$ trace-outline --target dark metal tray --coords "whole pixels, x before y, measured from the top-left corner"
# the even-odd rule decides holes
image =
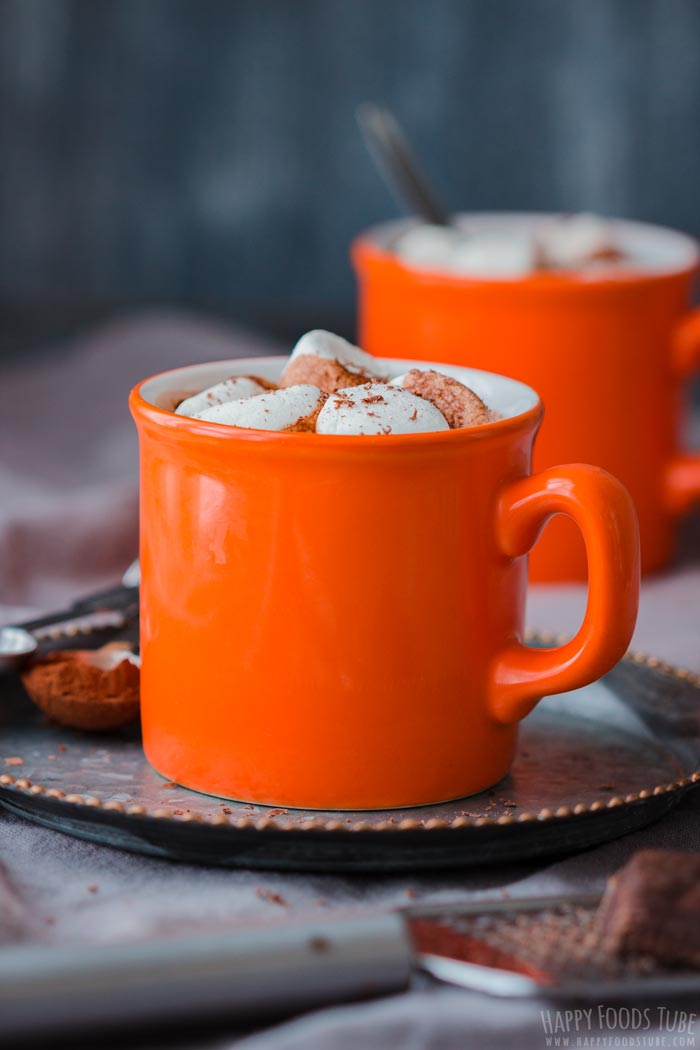
[[[512,774],[490,791],[449,803],[404,810],[339,813],[264,807],[210,798],[165,781],[146,764],[137,730],[107,735],[77,733],[49,724],[28,700],[17,677],[0,682],[0,804],[19,815],[69,834],[122,848],[183,861],[239,867],[308,871],[385,872],[471,866],[573,852],[629,833],[666,814],[700,778],[700,677],[651,658],[632,653],[598,683],[572,693],[544,700],[522,725],[518,755]],[[537,636],[535,644],[549,644],[553,639]]]

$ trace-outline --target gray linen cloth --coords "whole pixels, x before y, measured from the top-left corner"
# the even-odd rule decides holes
[[[106,326],[54,354],[6,369],[0,379],[0,622],[14,621],[61,605],[79,594],[114,582],[136,552],[137,445],[126,403],[129,388],[145,375],[191,362],[275,351],[266,340],[184,316],[153,315]],[[283,917],[328,916],[332,910],[381,911],[415,902],[594,891],[638,848],[652,846],[700,850],[699,798],[696,792],[661,823],[612,843],[557,862],[524,863],[443,875],[349,878],[236,871],[191,866],[135,856],[42,829],[0,811],[0,937],[79,945],[276,921]],[[327,1009],[248,1035],[201,1039],[196,1046],[237,1046],[260,1050],[313,1050],[324,1047],[422,1050],[545,1047],[541,1003],[504,1002],[419,981],[410,992],[375,1002]],[[635,647],[700,672],[700,565],[692,554],[682,567],[645,583]],[[582,586],[532,588],[528,613],[531,625],[563,632],[576,630],[586,597]],[[284,903],[258,890],[271,889]]]

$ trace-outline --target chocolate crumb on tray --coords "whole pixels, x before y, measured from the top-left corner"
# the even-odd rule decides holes
[[[700,966],[700,854],[659,850],[644,850],[636,853],[628,863],[609,880],[599,911],[599,927],[607,952],[622,957],[634,954],[641,954],[674,966]]]

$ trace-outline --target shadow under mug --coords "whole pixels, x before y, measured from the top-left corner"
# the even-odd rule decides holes
[[[688,308],[699,262],[695,241],[681,233],[645,224],[616,221],[614,227],[620,244],[644,265],[575,273],[537,273],[522,278],[480,279],[419,270],[401,263],[390,248],[408,222],[388,223],[365,232],[354,242],[351,252],[358,282],[359,345],[381,357],[413,357],[485,369],[517,378],[538,390],[547,412],[535,455],[535,469],[577,460],[601,466],[621,480],[634,499],[640,523],[642,572],[652,572],[665,566],[673,555],[676,521],[700,496],[700,453],[683,452],[678,432],[683,427],[683,386],[700,360],[700,311]],[[530,579],[537,581],[584,580],[587,574],[585,548],[570,521],[555,521],[530,558]],[[517,229],[539,223],[544,216],[498,213],[464,216],[475,229]]]
[[[139,431],[141,456],[141,612],[143,741],[148,760],[162,775],[192,789],[255,803],[322,809],[382,808],[433,803],[480,791],[501,779],[512,765],[518,724],[542,695],[575,689],[602,675],[625,653],[634,627],[639,589],[638,534],[633,504],[621,484],[600,469],[576,464],[530,475],[531,450],[542,412],[536,392],[506,377],[444,366],[479,392],[504,418],[472,429],[390,436],[341,436],[247,430],[186,418],[169,411],[180,397],[234,374],[257,374],[275,381],[286,358],[252,358],[179,369],[147,380],[133,391],[129,403]],[[590,562],[588,607],[576,638],[554,649],[534,650],[522,645],[528,554],[547,518],[559,511],[572,517],[584,536]],[[416,363],[391,361],[381,365],[395,375]]]

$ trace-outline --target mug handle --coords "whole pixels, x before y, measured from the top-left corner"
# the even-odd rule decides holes
[[[531,549],[550,516],[562,512],[574,520],[582,532],[588,556],[588,599],[583,623],[574,638],[559,647],[542,649],[526,647],[516,638],[496,659],[492,669],[490,693],[490,711],[501,723],[512,723],[525,717],[543,696],[577,689],[603,676],[625,653],[632,637],[638,608],[640,577],[639,532],[635,507],[626,489],[606,471],[592,466],[576,464],[549,469],[511,482],[500,492],[496,513],[496,539],[504,556],[511,559],[523,556]]]
[[[679,516],[688,511],[695,500],[700,499],[700,452],[679,452],[671,459],[666,472],[666,504],[669,512],[675,516]],[[680,386],[700,365],[700,308],[695,308],[684,316],[674,333],[672,341],[672,365],[674,374]]]

